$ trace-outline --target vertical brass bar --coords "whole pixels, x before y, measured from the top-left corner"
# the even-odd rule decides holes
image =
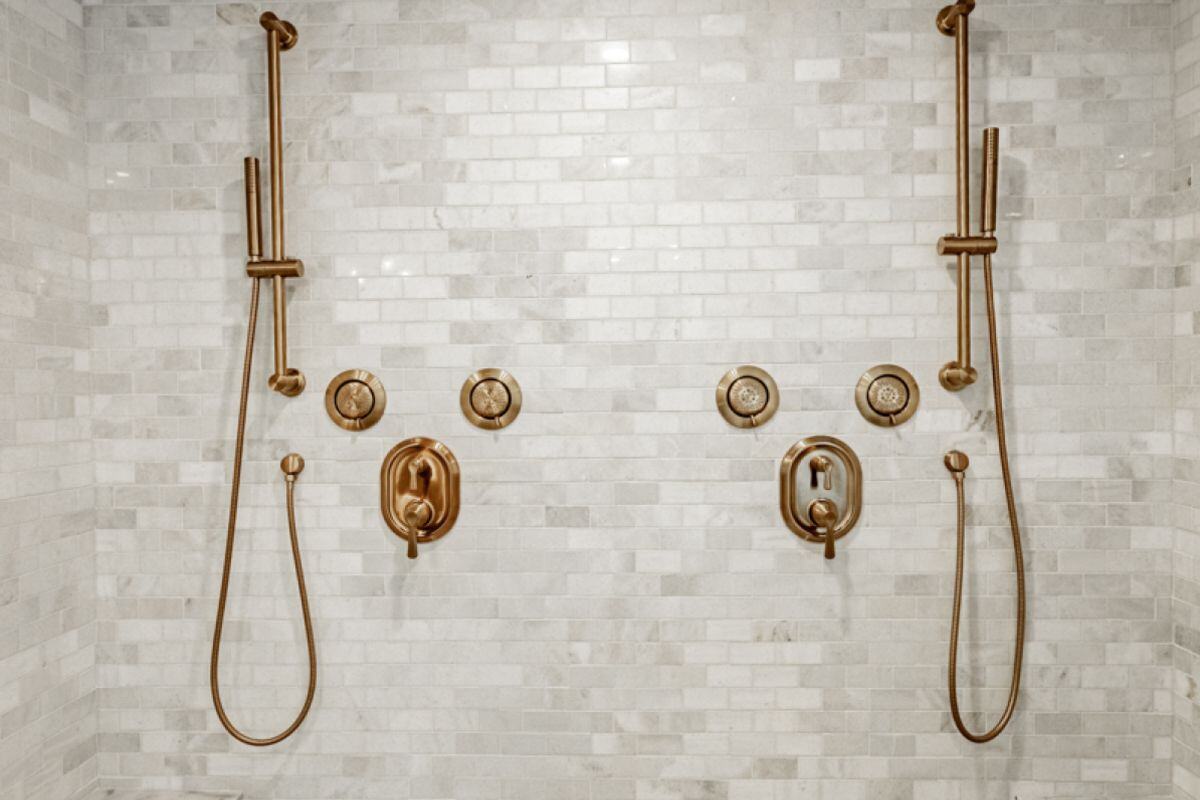
[[[998,129],[994,127],[985,128],[983,135],[981,194],[981,233],[986,234],[993,234],[996,230],[999,133]]]
[[[269,153],[269,163],[271,188],[272,260],[279,261],[285,258],[283,198],[282,153],[282,120],[280,78],[280,39],[278,31],[273,28],[267,30],[268,50]],[[274,377],[278,378],[287,375],[286,304],[284,280],[281,276],[273,276],[272,283],[274,318]]]
[[[969,63],[968,16],[964,14],[958,17],[955,32],[956,54],[956,168],[957,190],[957,225],[956,234],[961,237],[970,234],[969,171]]]
[[[275,360],[275,377],[281,377],[287,375],[287,336],[286,303],[284,278],[280,276],[272,276],[272,286],[274,310],[274,326]]]
[[[279,34],[274,30],[270,30],[267,35],[268,39],[268,89],[269,111],[269,159],[271,190],[272,258],[277,261],[285,258],[284,245],[282,152],[282,117],[280,87],[280,47]]]
[[[261,260],[262,253],[261,230],[261,210],[259,164],[258,158],[246,157],[244,161],[244,182],[246,206],[246,213],[248,256],[251,261]]]
[[[272,277],[272,288],[274,311],[274,366],[275,376],[284,376],[287,372],[286,339],[286,308],[284,278],[277,275]]]
[[[969,176],[969,144],[968,140],[969,122],[969,59],[968,14],[958,14],[955,30],[956,56],[956,170],[957,192],[957,236],[964,237],[969,234],[970,219]],[[958,287],[958,328],[957,361],[959,368],[969,373],[971,366],[970,255],[963,253],[957,257]]]

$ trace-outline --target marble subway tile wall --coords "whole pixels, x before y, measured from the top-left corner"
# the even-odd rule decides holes
[[[95,691],[96,596],[95,587],[95,498],[90,419],[90,354],[92,325],[101,321],[90,304],[84,128],[84,62],[83,7],[74,0],[0,0],[0,529],[0,796],[8,800],[66,800],[94,786],[97,778]]]
[[[293,739],[267,752],[236,745],[210,711],[207,657],[218,583],[247,301],[240,158],[265,152],[264,53],[258,3],[86,3],[93,296],[108,316],[94,331],[100,771],[108,788],[243,792],[247,798],[706,798],[1164,798],[1172,796],[1172,517],[1172,130],[1172,8],[1170,2],[984,3],[973,17],[974,121],[1001,127],[1000,325],[1032,602],[1022,706],[1006,735],[982,748],[959,739],[947,715],[945,664],[954,560],[953,487],[940,458],[953,445],[973,456],[965,703],[977,727],[995,718],[1008,689],[1014,585],[987,380],[954,397],[937,387],[936,370],[953,352],[954,275],[932,246],[953,224],[953,46],[932,27],[937,1],[659,0],[281,2],[272,8],[299,26],[300,43],[283,57],[289,254],[306,260],[307,276],[290,284],[291,361],[308,375],[308,391],[291,401],[268,392],[269,326],[260,325],[225,680],[230,713],[255,735],[285,727],[303,696],[304,659],[284,524],[278,458],[293,449],[308,460],[297,491],[299,524],[318,635],[320,687],[311,717]],[[811,434],[840,435],[860,453],[866,476],[864,519],[831,564],[785,529],[778,515],[777,463],[792,442]],[[463,465],[463,510],[456,530],[411,562],[379,516],[378,465],[391,445],[413,434],[444,440]],[[870,427],[853,408],[852,387],[864,368],[888,360],[911,368],[925,391],[916,419],[896,431]],[[783,390],[780,414],[758,431],[733,430],[713,410],[713,387],[726,369],[747,362],[769,369]],[[458,413],[458,387],[475,368],[506,367],[526,391],[522,417],[500,433],[472,429]],[[371,431],[349,435],[325,418],[322,390],[335,373],[354,366],[377,372],[389,392],[388,415]]]
[[[1200,674],[1200,511],[1196,491],[1200,473],[1196,386],[1200,376],[1200,338],[1196,320],[1200,307],[1197,260],[1200,250],[1200,230],[1196,225],[1199,206],[1196,167],[1200,162],[1200,62],[1197,51],[1200,41],[1200,4],[1183,0],[1174,4],[1175,170],[1171,177],[1176,199],[1174,226],[1175,245],[1174,332],[1173,346],[1174,386],[1174,481],[1175,542],[1173,547],[1174,695],[1175,724],[1173,742],[1175,785],[1178,798],[1200,798],[1200,736],[1196,690]]]

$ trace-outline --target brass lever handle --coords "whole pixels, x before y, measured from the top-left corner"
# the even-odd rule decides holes
[[[434,515],[434,511],[428,499],[432,471],[432,467],[425,458],[419,457],[410,462],[409,469],[417,488],[417,497],[408,501],[404,509],[404,520],[409,529],[407,557],[414,560],[418,557],[418,537],[421,531],[428,526]]]
[[[818,472],[823,473],[824,477],[824,488],[827,492],[832,490],[832,463],[830,459],[824,456],[815,456],[809,461],[810,471],[810,488],[818,488],[818,482],[817,476]]]
[[[835,502],[829,499],[822,498],[813,501],[809,507],[809,513],[813,523],[823,530],[824,556],[827,560],[835,559],[835,540],[834,530],[838,519],[838,510]]]

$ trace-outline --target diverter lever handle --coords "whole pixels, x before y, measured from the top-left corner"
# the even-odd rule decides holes
[[[418,536],[432,521],[435,512],[428,499],[432,467],[422,455],[409,462],[408,470],[417,489],[417,495],[406,502],[404,510],[404,521],[409,528],[407,558],[414,559],[418,557]]]
[[[819,455],[811,458],[809,462],[810,472],[810,488],[818,488],[818,473],[823,473],[824,477],[824,488],[827,492],[832,490],[832,461],[827,457]]]

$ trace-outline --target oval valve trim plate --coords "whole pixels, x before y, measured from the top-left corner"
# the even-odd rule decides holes
[[[805,497],[800,487],[800,470],[813,455],[825,455],[839,464],[838,469],[845,484],[843,506],[838,508],[839,518],[832,531],[835,541],[842,538],[856,525],[861,513],[863,476],[861,464],[853,449],[842,440],[829,436],[811,436],[797,442],[787,451],[780,464],[780,510],[785,523],[792,532],[806,541],[823,543],[824,539],[812,517],[812,506],[816,497]]]
[[[429,515],[415,532],[417,541],[424,544],[441,538],[453,528],[459,514],[460,480],[459,464],[450,449],[440,441],[418,436],[404,440],[391,449],[384,459],[380,471],[380,498],[381,512],[386,524],[399,537],[409,540],[414,531],[405,513],[406,508],[414,499],[424,504]],[[430,469],[424,490],[414,486],[419,474],[412,468],[414,460],[425,459]]]

